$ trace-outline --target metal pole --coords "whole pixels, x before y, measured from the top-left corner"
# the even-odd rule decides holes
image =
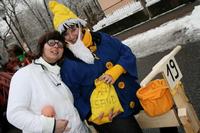
[[[146,1],[144,0],[139,0],[144,9],[143,10],[146,16],[147,14],[150,20],[153,16],[152,13],[151,13],[146,5]]]

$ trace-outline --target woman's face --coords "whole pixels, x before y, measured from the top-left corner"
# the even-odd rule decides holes
[[[72,44],[74,44],[76,41],[78,37],[79,33],[79,27],[78,29],[77,25],[72,25],[71,27],[70,25],[70,29],[69,27],[66,32],[65,31],[64,36],[65,42]]]
[[[61,60],[61,58],[63,54],[64,49],[63,48],[63,43],[57,40],[54,40],[53,39],[49,40],[49,41],[45,43],[43,50],[43,54],[42,55],[43,59],[49,63],[56,63],[60,58]]]

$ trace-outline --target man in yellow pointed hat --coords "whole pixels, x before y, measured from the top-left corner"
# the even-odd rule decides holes
[[[87,120],[91,117],[91,112],[90,97],[95,87],[94,81],[97,79],[113,85],[119,98],[119,100],[123,108],[124,112],[114,112],[111,110],[108,116],[111,122],[100,125],[95,124],[91,122],[98,131],[100,133],[141,133],[142,131],[134,117],[135,114],[138,113],[141,108],[139,101],[136,96],[136,92],[140,87],[137,81],[138,77],[137,76],[136,57],[131,51],[131,49],[115,38],[107,34],[100,32],[92,32],[87,29],[85,21],[77,17],[70,9],[56,1],[49,1],[49,7],[52,12],[54,16],[53,22],[55,29],[59,31],[62,36],[63,36],[66,43],[66,57],[62,65],[61,70],[61,77],[64,82],[70,89],[74,97],[74,103],[79,113],[82,120]],[[103,112],[99,116],[99,120],[105,116]]]

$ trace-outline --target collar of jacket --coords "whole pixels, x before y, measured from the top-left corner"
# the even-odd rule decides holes
[[[51,72],[57,75],[61,74],[60,73],[60,68],[57,64],[53,65],[51,65],[45,61],[41,56],[40,58],[35,60],[36,63],[40,64],[46,68],[44,69],[46,69]]]

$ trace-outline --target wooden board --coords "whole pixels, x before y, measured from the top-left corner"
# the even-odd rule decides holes
[[[142,129],[143,128],[153,128],[168,127],[180,126],[179,121],[178,123],[177,117],[174,110],[172,108],[171,110],[164,114],[160,116],[155,117],[151,117],[147,115],[144,111],[139,111],[141,112],[134,117],[136,118],[138,122]]]

